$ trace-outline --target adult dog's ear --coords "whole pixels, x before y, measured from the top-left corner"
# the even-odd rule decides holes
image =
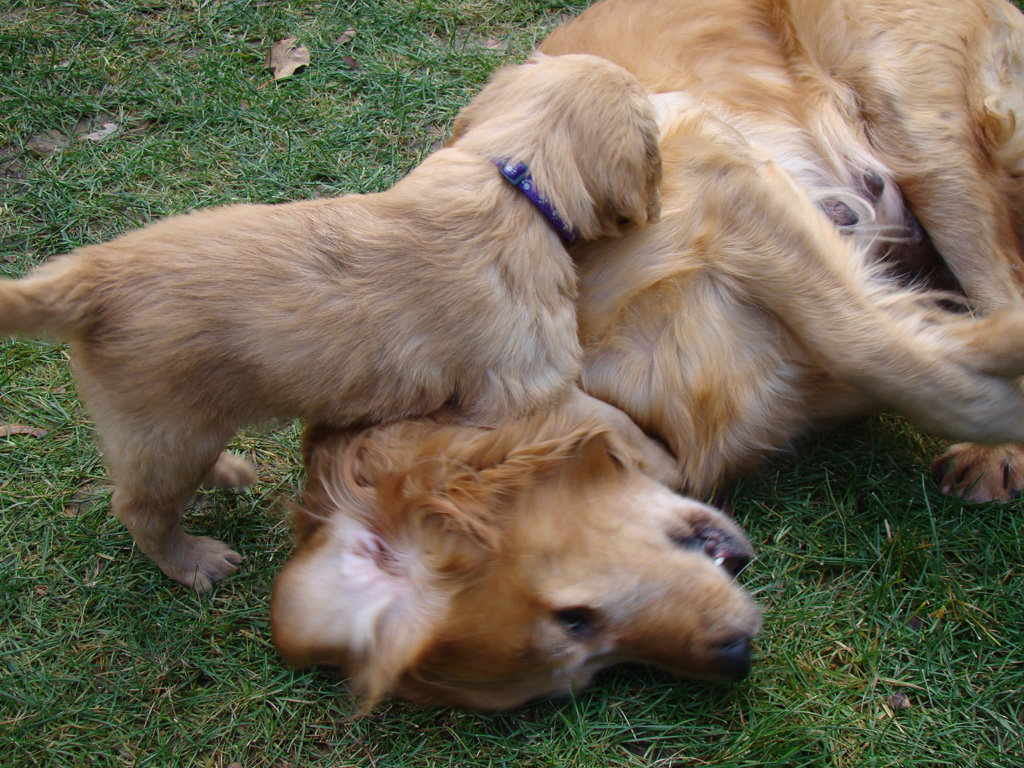
[[[431,641],[438,625],[446,618],[451,591],[463,583],[499,543],[490,503],[494,496],[485,478],[475,469],[435,450],[450,439],[434,444],[440,433],[453,431],[427,424],[410,423],[365,432],[356,436],[337,434],[312,435],[306,450],[310,479],[301,504],[292,517],[300,547],[276,580],[271,609],[273,638],[285,662],[294,667],[322,664],[340,667],[363,697],[366,710],[391,689]]]
[[[639,465],[639,455],[623,439],[610,430],[598,428],[582,434],[575,451],[576,457],[570,466],[574,478],[578,478],[581,482],[586,480],[615,477]]]

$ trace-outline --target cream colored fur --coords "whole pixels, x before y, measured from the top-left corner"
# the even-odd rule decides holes
[[[271,612],[275,643],[289,665],[336,665],[365,697],[366,708],[383,695],[396,694],[419,702],[503,710],[539,697],[563,695],[586,686],[600,669],[624,661],[655,664],[682,676],[704,679],[741,678],[750,666],[750,641],[760,627],[760,612],[730,577],[748,560],[750,547],[740,530],[720,512],[671,492],[647,474],[661,449],[652,441],[639,453],[615,425],[629,419],[580,393],[546,415],[501,424],[495,431],[415,419],[354,433],[308,429],[305,447],[309,481],[294,521],[299,546],[275,583]]]
[[[585,52],[606,57],[632,71],[652,94],[661,117],[664,172],[662,221],[618,240],[585,244],[576,254],[581,263],[580,332],[585,354],[581,381],[588,392],[620,407],[647,431],[664,439],[678,458],[686,491],[708,495],[773,451],[819,425],[880,408],[894,408],[928,430],[955,438],[994,444],[1024,439],[1022,264],[1024,131],[1024,17],[1003,0],[606,0],[554,32],[539,49],[550,55]],[[962,288],[974,315],[950,312],[923,283],[900,280],[888,266],[914,237],[911,210]],[[959,467],[950,488],[967,489],[979,476]],[[981,450],[983,456],[1017,456],[1016,446]]]
[[[270,206],[229,206],[172,218],[100,245],[86,246],[53,261],[20,280],[0,282],[0,334],[52,335],[70,341],[77,385],[94,421],[115,488],[111,506],[140,546],[168,576],[202,591],[235,568],[239,556],[220,541],[188,536],[178,521],[199,484],[238,485],[252,481],[252,468],[222,451],[240,425],[295,417],[338,426],[389,421],[456,404],[467,422],[491,424],[557,404],[579,372],[580,350],[576,337],[574,266],[553,229],[533,205],[499,175],[493,159],[528,161],[539,187],[583,238],[615,234],[623,220],[641,225],[658,216],[660,167],[653,110],[640,84],[621,68],[589,56],[536,60],[501,71],[459,118],[463,138],[431,156],[387,192]]]

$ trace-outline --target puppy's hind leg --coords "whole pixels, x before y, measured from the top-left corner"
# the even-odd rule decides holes
[[[256,474],[252,465],[244,459],[227,452],[221,452],[214,465],[203,479],[202,486],[216,488],[244,488],[256,481]]]
[[[181,527],[180,522],[185,508],[204,478],[222,484],[243,475],[238,465],[251,472],[247,464],[220,451],[227,438],[153,430],[150,435],[159,434],[160,438],[126,440],[106,429],[101,432],[108,466],[115,483],[111,509],[130,531],[138,547],[158,565],[165,575],[200,592],[208,591],[214,583],[236,570],[241,556],[222,542],[211,538],[188,535]]]

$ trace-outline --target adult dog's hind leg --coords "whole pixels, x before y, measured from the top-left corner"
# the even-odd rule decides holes
[[[932,470],[944,494],[957,495],[971,502],[1006,501],[1019,496],[1024,492],[1024,448],[1017,444],[986,446],[969,443],[953,444],[939,457],[932,462]]]
[[[1024,291],[1024,259],[1020,248],[1024,224],[1024,39],[1024,16],[1008,2],[962,3],[954,11],[942,0],[929,0],[901,9],[897,18],[882,17],[871,44],[859,47],[872,61],[855,76],[870,134],[878,152],[895,171],[905,197],[976,308],[984,312],[1021,304]],[[943,491],[973,501],[1005,500],[1024,492],[1024,444],[977,445],[964,443],[953,445],[933,463]],[[1012,346],[1018,339],[1009,335],[1003,342]]]
[[[719,275],[718,279],[776,317],[810,354],[812,360],[835,379],[863,391],[880,406],[896,408],[923,427],[948,436],[993,443],[1024,440],[1024,393],[1016,379],[1024,373],[1024,335],[1014,332],[1002,337],[998,329],[1024,329],[1024,315],[1009,311],[971,324],[936,322],[939,310],[920,308],[918,294],[903,291],[874,273],[794,183],[784,171],[770,162],[742,161],[744,147],[738,140],[728,165],[721,158],[730,134],[713,131],[715,123],[690,114],[678,124],[679,135],[665,138],[678,142],[688,160],[685,174],[677,174],[678,190],[664,196],[662,232],[685,234],[693,242],[675,244],[676,251],[694,247]],[[674,216],[692,217],[694,224],[671,223]],[[991,351],[1016,353],[995,361]]]
[[[908,203],[977,309],[985,312],[1021,304],[1024,293],[1024,264],[1019,236],[1024,223],[1024,189],[1020,181],[1024,165],[1024,67],[1024,17],[1007,2],[959,3],[954,11],[946,0],[920,0],[912,4],[892,4],[883,10],[874,2],[862,18],[868,33],[858,51],[866,57],[844,76],[858,93],[873,148],[893,170]]]

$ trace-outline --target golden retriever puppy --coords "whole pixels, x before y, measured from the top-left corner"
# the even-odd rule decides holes
[[[553,33],[539,48],[547,54],[590,53],[615,61],[637,75],[660,110],[664,175],[661,223],[621,239],[580,246],[580,332],[585,354],[581,379],[586,391],[621,408],[645,430],[664,439],[680,462],[685,491],[706,495],[818,425],[881,408],[893,408],[934,433],[980,443],[1020,442],[1024,436],[1024,401],[1021,396],[1024,170],[1024,17],[1003,0],[604,0]],[[1024,461],[1018,447],[955,446],[958,463],[943,485],[978,498],[997,498],[1024,489]],[[972,313],[952,313],[929,281],[947,268]]]
[[[752,554],[744,534],[721,512],[677,495],[646,474],[644,458],[595,411],[587,417],[569,404],[531,419],[504,423],[494,430],[413,419],[354,433],[308,429],[305,447],[309,481],[293,521],[299,548],[276,579],[271,610],[274,642],[290,666],[319,664],[339,667],[370,705],[383,695],[394,694],[420,702],[483,709],[509,709],[536,698],[563,695],[586,686],[600,669],[625,660],[652,664],[693,679],[741,679],[750,669],[751,639],[760,628],[760,611],[731,578]]]
[[[660,164],[652,106],[634,77],[609,62],[586,56],[538,60],[500,71],[458,118],[464,136],[451,147],[438,151],[387,192],[270,206],[234,205],[171,218],[104,244],[83,247],[16,281],[0,281],[0,334],[48,334],[71,342],[77,386],[92,416],[115,488],[111,505],[141,548],[171,578],[202,591],[235,568],[239,556],[220,541],[186,535],[178,521],[199,484],[238,485],[253,479],[248,464],[221,452],[241,424],[298,418],[336,426],[375,423],[431,412],[448,403],[458,404],[468,423],[491,424],[557,403],[578,373],[580,350],[576,337],[574,265],[560,240],[615,235],[624,220],[640,225],[658,215]],[[512,180],[504,166],[518,168]]]

